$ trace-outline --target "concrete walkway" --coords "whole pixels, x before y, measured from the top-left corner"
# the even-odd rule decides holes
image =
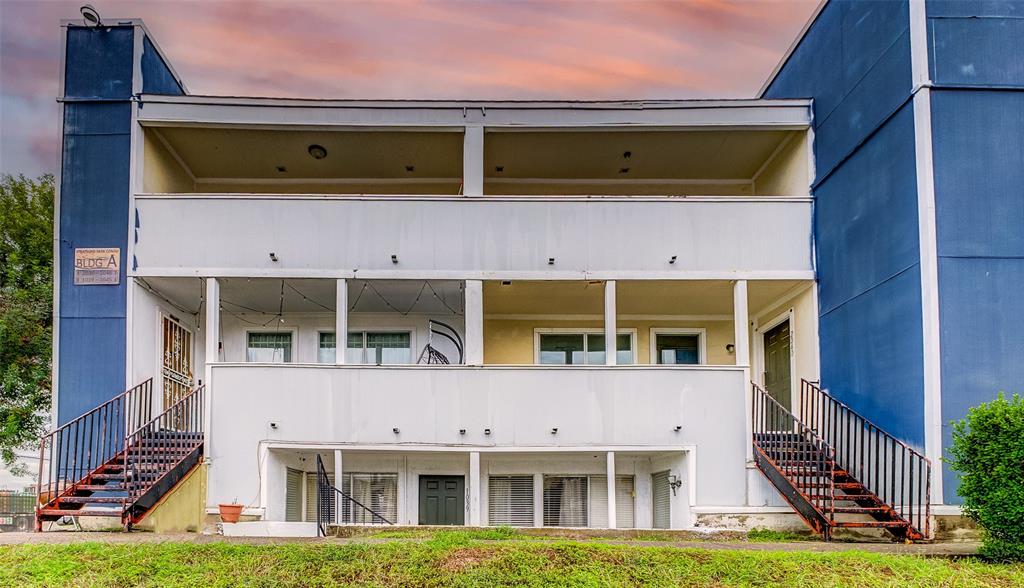
[[[915,555],[937,557],[961,557],[975,555],[979,546],[979,542],[943,542],[926,544],[876,543],[855,543],[808,541],[786,542],[710,541],[659,541],[600,539],[582,539],[575,542],[648,547],[666,547],[690,549],[807,552],[829,553],[855,551],[888,554]],[[203,544],[216,542],[267,545],[276,545],[298,543],[316,543],[337,545],[382,543],[397,541],[423,541],[427,538],[389,539],[366,537],[340,538],[230,538],[217,535],[187,534],[158,534],[143,532],[49,532],[45,533],[0,533],[0,545],[70,544],[92,542],[115,544],[161,543],[170,542]],[[482,543],[500,544],[510,542],[540,543],[566,539],[534,539],[478,540]]]

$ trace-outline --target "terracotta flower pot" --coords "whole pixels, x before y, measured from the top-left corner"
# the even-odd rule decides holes
[[[219,512],[222,522],[227,523],[237,523],[240,517],[244,505],[232,503],[233,504],[219,504]]]

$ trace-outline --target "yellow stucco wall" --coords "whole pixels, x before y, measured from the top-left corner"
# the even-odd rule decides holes
[[[535,364],[534,333],[536,328],[583,329],[603,329],[603,322],[599,320],[501,319],[484,319],[484,364]],[[734,341],[733,321],[729,320],[700,321],[688,320],[627,320],[619,319],[617,325],[618,329],[636,329],[636,359],[638,364],[651,364],[650,345],[650,332],[652,328],[706,328],[707,365],[735,365],[735,355],[726,352],[726,345]]]
[[[147,514],[137,527],[160,533],[189,532],[198,532],[202,530],[205,519],[205,508],[207,484],[207,466],[201,463],[195,467]]]
[[[191,178],[165,146],[155,135],[153,130],[148,130],[143,133],[144,139],[144,148],[143,191],[154,193],[178,193],[195,191],[195,187]]]
[[[809,196],[810,184],[808,169],[807,132],[794,130],[793,134],[775,155],[756,178],[754,187],[756,195],[783,196]]]

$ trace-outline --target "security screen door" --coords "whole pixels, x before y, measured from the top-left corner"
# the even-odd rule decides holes
[[[164,409],[170,406],[189,393],[193,385],[193,362],[192,333],[172,317],[164,315],[162,319],[162,367],[161,371]]]

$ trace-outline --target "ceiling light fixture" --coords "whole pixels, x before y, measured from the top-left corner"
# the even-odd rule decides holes
[[[80,7],[80,12],[87,25],[97,27],[102,25],[102,21],[98,12],[92,5],[87,4]]]
[[[415,171],[415,166],[413,165],[406,165],[405,167],[405,171],[410,173]]]
[[[323,147],[317,144],[312,144],[308,146],[308,152],[310,156],[317,160],[321,160],[327,157],[327,150]]]

